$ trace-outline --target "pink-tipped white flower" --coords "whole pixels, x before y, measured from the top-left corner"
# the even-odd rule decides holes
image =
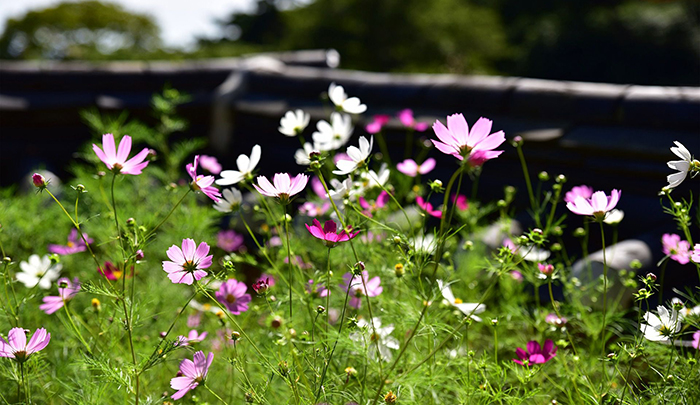
[[[691,256],[690,249],[690,242],[683,240],[682,241],[680,236],[676,234],[664,234],[662,237],[663,253],[668,256],[673,260],[681,264],[687,264],[690,260]]]
[[[424,132],[430,125],[426,122],[416,122],[411,109],[405,109],[400,111],[397,115],[402,124],[406,127],[414,130],[420,132]]]
[[[163,270],[168,274],[168,278],[174,283],[182,283],[190,285],[196,280],[199,280],[209,274],[203,270],[211,266],[213,255],[208,255],[210,248],[206,242],[201,242],[198,248],[193,240],[188,238],[183,240],[182,245],[182,249],[176,245],[171,246],[166,252],[171,261],[162,261]]]
[[[109,170],[124,174],[137,175],[141,174],[142,170],[148,165],[148,161],[144,161],[148,155],[149,149],[145,148],[135,156],[127,161],[127,159],[131,150],[132,140],[130,136],[124,135],[121,140],[118,149],[115,148],[115,141],[113,135],[108,133],[103,135],[102,145],[105,151],[95,144],[93,144],[93,150],[101,161],[106,164]]]
[[[429,158],[420,165],[419,165],[412,159],[407,159],[397,164],[397,169],[402,173],[411,177],[415,177],[419,174],[426,174],[432,171],[436,167],[436,162],[434,158]]]
[[[569,202],[573,203],[577,197],[581,197],[587,199],[591,197],[593,193],[593,189],[591,187],[584,185],[576,186],[566,193],[564,198],[564,202]]]
[[[281,118],[278,130],[281,133],[286,136],[291,137],[301,134],[308,125],[310,121],[310,115],[302,110],[298,109],[295,111],[287,111],[285,115]]]
[[[475,159],[472,165],[481,165],[484,161],[498,157],[504,151],[497,151],[493,150],[505,141],[505,136],[503,130],[490,134],[492,127],[492,121],[482,117],[476,122],[470,131],[466,120],[462,114],[454,114],[447,117],[447,127],[437,120],[433,125],[433,129],[439,140],[431,140],[437,149],[446,154],[450,154],[461,160],[468,158],[473,154],[477,155],[478,159]]]
[[[258,184],[253,185],[258,192],[263,195],[277,198],[284,203],[288,202],[291,197],[303,191],[308,182],[308,176],[304,174],[299,174],[292,179],[288,173],[278,173],[274,175],[272,184],[265,176],[260,176],[257,178]]]
[[[0,357],[12,358],[21,363],[27,360],[30,355],[43,349],[47,346],[50,341],[51,335],[43,328],[38,328],[35,332],[27,344],[25,329],[17,327],[9,331],[7,341],[0,337]]]
[[[252,179],[252,173],[260,161],[261,155],[261,148],[259,145],[255,145],[252,149],[250,157],[242,154],[238,156],[236,162],[238,170],[225,170],[220,173],[221,178],[215,181],[217,185],[224,186],[235,184],[240,182],[248,178]]]
[[[47,296],[42,299],[43,303],[38,308],[47,314],[51,314],[57,311],[65,305],[65,303],[77,295],[81,288],[78,278],[77,277],[72,281],[67,278],[60,278],[57,283],[59,286],[58,291],[60,296]]]
[[[602,191],[598,191],[592,194],[591,198],[589,199],[579,196],[572,202],[567,202],[567,208],[574,213],[580,215],[593,216],[596,220],[600,221],[604,220],[608,212],[612,210],[617,204],[621,195],[621,191],[613,189],[610,196],[608,196]]]
[[[186,169],[192,180],[190,187],[195,191],[202,191],[207,197],[211,198],[214,202],[218,202],[221,195],[218,189],[212,185],[216,179],[212,176],[197,175],[197,169],[200,156],[196,154],[193,164],[187,164]]]
[[[330,99],[339,111],[340,110],[352,114],[362,114],[367,110],[367,106],[361,103],[360,99],[356,97],[348,97],[343,87],[335,84],[336,83],[331,83],[328,90],[328,95]]]
[[[359,147],[351,146],[347,148],[346,152],[348,156],[349,160],[339,160],[336,164],[337,169],[332,172],[337,175],[346,175],[351,173],[360,167],[364,165],[371,152],[373,145],[373,135],[369,141],[363,135],[359,140]]]
[[[170,384],[171,388],[178,391],[170,397],[175,400],[182,398],[187,392],[194,389],[202,382],[206,379],[208,372],[213,360],[214,354],[210,352],[205,358],[203,351],[197,351],[193,357],[193,361],[185,358],[180,364],[180,369],[181,377],[172,378]]]

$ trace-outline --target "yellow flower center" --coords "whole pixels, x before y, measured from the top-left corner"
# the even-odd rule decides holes
[[[75,243],[71,242],[73,241],[68,241],[67,246],[71,248],[75,247]]]
[[[226,297],[226,301],[231,304],[235,302],[236,301],[236,297],[234,295],[230,294],[229,293]]]
[[[454,303],[455,304],[462,304],[463,302],[463,300],[459,298],[455,298]]]

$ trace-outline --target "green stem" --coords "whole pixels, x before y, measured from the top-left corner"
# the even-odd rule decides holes
[[[211,390],[207,384],[204,384],[204,387],[215,397],[222,403],[226,405],[228,405],[226,401],[225,401],[218,395],[213,391]]]
[[[604,264],[603,273],[604,288],[603,295],[603,318],[601,332],[601,357],[605,357],[605,352],[606,344],[605,346],[606,328],[607,302],[607,275],[608,269],[606,257],[606,253],[605,238],[603,224],[602,219],[599,222],[601,232],[601,236],[603,257],[603,266]],[[605,361],[601,361],[604,378],[607,382],[607,374],[605,365]]]
[[[289,305],[290,323],[293,319],[293,308],[292,293],[293,275],[293,271],[294,267],[292,262],[288,223],[286,216],[287,203],[284,206],[284,216],[285,230],[287,246],[287,253],[289,272]]]
[[[663,305],[663,298],[664,284],[664,280],[665,272],[668,261],[669,260],[664,260],[662,264],[659,279],[659,303]]]
[[[189,189],[188,190],[178,201],[172,208],[166,216],[143,238],[147,239],[152,235],[167,221],[174,211],[182,202],[185,198],[185,197],[193,190]]]
[[[85,347],[88,353],[92,354],[91,348],[90,347],[86,342],[84,338],[72,319],[72,316],[66,301],[64,299],[64,304],[63,306],[64,308],[69,321],[73,329],[78,337],[80,341]]]
[[[538,227],[541,228],[541,225],[535,197],[532,186],[527,166],[523,152],[522,147],[519,142],[516,147],[525,179],[529,197],[532,210],[533,210],[534,218]]]

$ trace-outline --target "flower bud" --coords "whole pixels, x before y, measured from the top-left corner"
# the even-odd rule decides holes
[[[145,256],[142,250],[140,248],[135,254],[135,259],[138,260],[142,260]]]
[[[131,217],[127,219],[126,222],[127,227],[131,227],[130,228],[136,225],[136,220],[132,217]]]
[[[349,378],[354,377],[357,375],[357,370],[353,367],[349,366],[351,367],[344,368],[346,369],[344,370],[346,374]]]
[[[548,173],[545,171],[543,171],[538,174],[539,181],[549,181],[550,177]]]
[[[60,262],[60,258],[59,255],[58,255],[54,253],[54,254],[49,255],[50,260],[52,264],[57,264]]]
[[[473,249],[474,245],[473,241],[469,240],[468,240],[464,242],[463,247],[464,250],[469,251]]]
[[[646,278],[650,279],[650,280],[655,282],[657,280],[657,276],[653,273],[648,273],[646,276]]]
[[[405,273],[405,269],[403,264],[401,263],[397,263],[394,268],[395,274],[397,278],[402,278]]]
[[[365,265],[362,261],[358,261],[353,267],[352,271],[353,275],[361,275],[362,271],[366,270],[365,269]]]
[[[562,184],[566,182],[567,180],[566,176],[562,174],[559,174],[555,179],[556,182]]]
[[[573,235],[574,237],[578,237],[578,238],[586,236],[586,232],[583,228],[579,227],[574,230]]]
[[[289,371],[289,367],[287,362],[285,361],[280,361],[278,364],[278,369],[280,373],[283,377],[286,377]]]
[[[94,311],[100,312],[101,310],[101,303],[98,298],[93,298],[91,302],[91,306],[96,310]]]
[[[232,331],[230,339],[234,342],[238,342],[236,341],[240,340],[241,334],[239,332],[235,331]]]
[[[38,173],[34,173],[32,176],[32,182],[34,186],[41,189],[45,188],[48,184],[47,180],[42,175]]]
[[[397,396],[391,391],[390,391],[385,395],[384,399],[385,403],[389,404],[393,404],[396,403],[397,399]]]
[[[78,184],[75,188],[75,190],[81,193],[87,192],[86,187],[82,184]]]
[[[320,314],[324,313],[326,310],[327,309],[323,306],[319,305],[316,310],[317,313]]]
[[[512,144],[514,147],[518,147],[521,146],[523,142],[523,138],[521,136],[517,136],[512,139]]]

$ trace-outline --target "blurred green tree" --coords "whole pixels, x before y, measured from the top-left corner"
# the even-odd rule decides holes
[[[0,39],[0,58],[5,59],[138,59],[159,49],[161,45],[158,26],[150,16],[128,12],[116,4],[97,1],[84,1],[82,2],[64,2],[52,7],[30,12],[18,19],[9,19]]]

